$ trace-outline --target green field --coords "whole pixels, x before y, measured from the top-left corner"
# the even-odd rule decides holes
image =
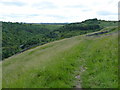
[[[82,35],[56,41],[40,46],[30,49],[18,55],[15,55],[3,61],[3,82],[2,84],[3,88],[71,88],[75,87],[90,88],[117,88],[118,86],[118,34],[114,32],[110,33],[112,34],[107,34],[95,36],[90,36]]]

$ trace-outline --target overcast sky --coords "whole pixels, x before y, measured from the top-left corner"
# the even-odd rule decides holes
[[[0,21],[5,21],[18,22],[22,22],[39,23],[44,22],[48,23],[53,22],[51,23],[58,22],[80,22],[87,19],[96,18],[106,20],[118,20],[118,1],[120,0],[0,0]]]

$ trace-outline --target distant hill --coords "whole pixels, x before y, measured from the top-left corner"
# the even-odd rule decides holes
[[[30,24],[37,24],[50,25],[61,25],[70,24],[68,23],[27,23]]]
[[[99,20],[95,18],[96,19],[90,19],[80,22],[73,23],[67,24],[61,27],[56,30],[54,30],[54,33],[57,34],[59,34],[57,35],[61,37],[59,38],[65,38],[68,37],[66,38],[78,35],[86,34],[86,33],[98,31],[106,27],[113,26],[118,26],[118,22],[116,21],[111,21]]]
[[[2,43],[3,49],[2,56],[3,60],[5,58],[7,58],[17,53],[22,52],[32,47],[45,44],[46,43],[57,40],[66,38],[70,38],[70,37],[84,34],[101,30],[102,29],[109,26],[117,26],[118,21],[110,21],[98,20],[95,18],[96,19],[91,19],[83,21],[84,22],[70,23],[37,23],[36,24],[30,23],[19,23],[3,22],[3,28],[2,32],[3,36]]]
[[[19,52],[24,49],[29,48],[27,47],[33,46],[37,44],[41,45],[50,41],[52,40],[49,38],[45,38],[45,35],[50,33],[50,31],[54,31],[53,30],[58,28],[62,26],[60,25],[50,25],[32,24],[18,23],[4,22],[2,23],[3,28],[2,32],[3,36],[2,42],[3,50],[3,59],[15,54],[15,53]]]

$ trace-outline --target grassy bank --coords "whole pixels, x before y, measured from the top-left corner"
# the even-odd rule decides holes
[[[83,35],[57,41],[46,44],[42,46],[37,47],[24,52],[16,56],[9,58],[4,61],[3,62],[3,88],[20,88],[18,87],[25,88],[69,88],[74,87],[76,86],[76,82],[80,79],[82,88],[117,88],[118,86],[118,58],[118,46],[117,33],[115,34],[116,33],[109,35],[102,35],[99,37],[94,36],[88,37],[87,37]],[[80,78],[75,79],[76,75],[80,75]]]

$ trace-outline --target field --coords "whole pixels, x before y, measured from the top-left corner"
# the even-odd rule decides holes
[[[3,88],[71,88],[75,87],[80,88],[117,88],[118,86],[118,35],[114,30],[111,34],[107,34],[94,36],[90,36],[82,35],[56,41],[40,46],[30,49],[18,55],[13,56],[8,58],[3,61],[3,82],[2,84]]]

